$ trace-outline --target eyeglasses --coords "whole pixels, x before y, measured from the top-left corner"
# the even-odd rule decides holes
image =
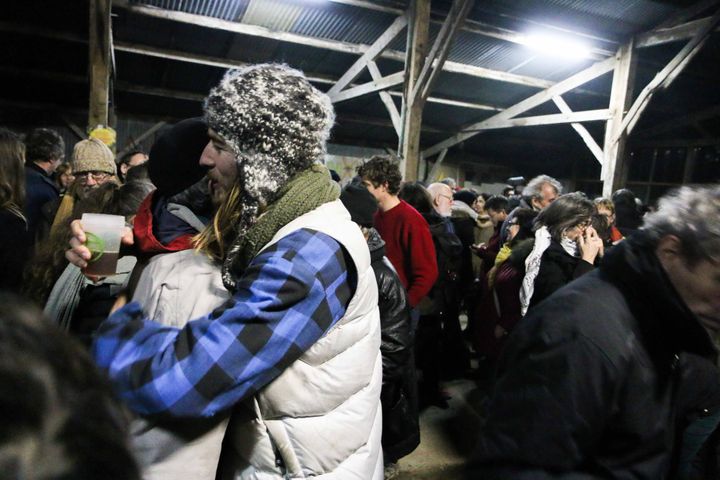
[[[453,197],[452,196],[448,196],[443,194],[438,194],[439,197],[442,197],[447,199],[452,202],[453,201]]]
[[[88,176],[92,177],[93,180],[97,182],[101,182],[111,175],[105,172],[97,171],[87,171],[85,172],[78,172],[74,174],[75,178],[82,183],[86,183],[88,180]]]
[[[585,229],[591,226],[591,220],[587,220],[577,224],[577,228],[584,229]]]

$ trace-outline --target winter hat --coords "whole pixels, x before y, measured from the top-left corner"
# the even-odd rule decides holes
[[[329,97],[312,86],[300,71],[279,64],[262,64],[229,71],[217,86],[211,90],[205,102],[205,118],[210,128],[220,135],[234,152],[238,162],[239,179],[245,195],[260,203],[271,203],[277,191],[295,175],[318,161],[323,161],[325,146],[334,118],[334,112]]]
[[[155,142],[150,151],[148,165],[150,178],[157,188],[159,194],[166,196],[172,196],[185,190],[199,181],[205,176],[208,168],[200,165],[199,162],[202,152],[209,142],[209,138],[207,134],[207,124],[200,118],[191,118],[179,122],[164,132]]]
[[[363,227],[373,227],[373,218],[378,209],[378,203],[374,196],[363,185],[349,184],[342,191],[340,195],[340,199],[345,207],[350,213],[352,221]]]
[[[93,171],[104,172],[112,175],[116,175],[116,166],[113,153],[103,142],[95,138],[82,140],[75,144],[73,151],[72,162],[72,167],[74,173]]]

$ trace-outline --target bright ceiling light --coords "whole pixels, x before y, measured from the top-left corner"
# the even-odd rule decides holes
[[[533,33],[525,35],[523,39],[522,43],[531,49],[545,56],[549,56],[576,60],[589,58],[591,54],[590,47],[574,38],[543,33]]]

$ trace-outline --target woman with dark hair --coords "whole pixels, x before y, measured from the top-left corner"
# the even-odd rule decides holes
[[[25,175],[24,171],[25,153],[25,146],[18,135],[8,129],[0,128],[0,230],[0,273],[0,289],[18,291],[21,283],[22,271],[30,253],[29,247],[31,243],[28,231],[26,218],[23,213],[23,209],[25,201]]]
[[[615,225],[623,236],[627,237],[638,230],[642,222],[642,215],[637,203],[635,194],[630,189],[619,189],[612,194],[612,201],[615,207]]]
[[[55,172],[56,183],[60,191],[60,195],[62,196],[66,193],[68,189],[73,183],[75,179],[73,172],[72,167],[70,163],[63,163],[58,166]]]
[[[520,293],[521,311],[524,316],[529,307],[536,305],[566,284],[593,269],[596,260],[603,255],[603,242],[591,224],[591,220],[596,211],[595,204],[580,193],[570,193],[560,197],[541,211],[536,219],[535,243],[532,251],[526,260],[526,271]]]

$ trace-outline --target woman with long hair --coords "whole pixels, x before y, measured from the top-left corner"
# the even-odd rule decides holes
[[[25,176],[24,172],[25,146],[18,135],[5,128],[0,128],[0,273],[0,289],[18,291],[23,269],[30,253],[29,249],[30,241],[27,226],[27,221],[23,213],[25,198]]]
[[[520,295],[523,316],[529,307],[536,305],[560,288],[574,279],[592,270],[596,261],[604,253],[602,240],[591,225],[592,217],[596,212],[595,204],[581,193],[570,193],[560,197],[541,211],[536,218],[535,242],[532,251],[526,260],[526,271]]]
[[[56,183],[60,191],[60,196],[64,195],[73,183],[75,179],[72,168],[72,165],[69,163],[61,163],[58,167],[55,172]]]

